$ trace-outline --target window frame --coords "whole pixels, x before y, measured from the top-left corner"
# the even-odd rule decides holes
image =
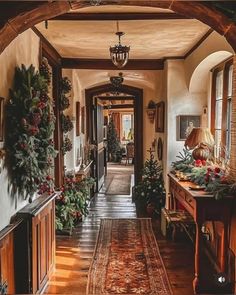
[[[217,74],[222,71],[223,71],[223,79],[222,100],[222,111],[221,132],[221,145],[225,147],[226,147],[227,139],[226,140],[228,127],[227,121],[228,117],[227,114],[228,102],[229,98],[232,102],[232,95],[230,98],[228,95],[229,75],[230,67],[233,66],[233,59],[231,56],[230,58],[217,65],[217,66],[212,69],[212,77],[211,98],[211,132],[215,139],[215,133],[216,127],[215,129],[216,109],[216,82]],[[225,150],[221,150],[220,154],[220,158],[221,157],[225,158]],[[229,145],[228,150],[230,150],[230,146]]]

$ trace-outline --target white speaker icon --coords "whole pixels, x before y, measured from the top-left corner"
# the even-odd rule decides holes
[[[218,282],[222,284],[224,284],[226,282],[226,278],[224,276],[220,276],[219,278],[218,276]]]

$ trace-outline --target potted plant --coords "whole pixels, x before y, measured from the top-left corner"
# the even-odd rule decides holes
[[[71,235],[73,229],[78,222],[82,220],[82,218],[88,214],[88,208],[90,197],[90,189],[94,183],[94,179],[90,177],[80,180],[76,179],[73,175],[68,175],[65,179],[65,184],[61,188],[62,193],[56,200],[56,228],[58,233],[67,234]]]
[[[142,180],[135,186],[133,190],[133,198],[136,204],[137,211],[138,215],[144,210],[151,216],[154,212],[158,214],[160,213],[161,209],[165,204],[165,191],[162,171],[162,167],[160,165],[157,160],[154,159],[153,151],[150,148],[149,152],[151,157],[145,161],[144,167],[142,171]]]

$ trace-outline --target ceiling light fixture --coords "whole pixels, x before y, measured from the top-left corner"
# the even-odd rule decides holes
[[[95,6],[97,6],[101,4],[102,0],[90,0],[90,5]]]
[[[116,67],[120,68],[124,67],[127,63],[129,58],[129,55],[130,47],[128,46],[121,45],[121,37],[126,33],[119,31],[119,24],[117,20],[117,30],[116,35],[118,36],[119,40],[119,44],[114,46],[111,46],[110,49],[110,56],[113,63]]]

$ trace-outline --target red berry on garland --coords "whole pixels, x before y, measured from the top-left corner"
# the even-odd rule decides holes
[[[39,129],[37,127],[33,126],[32,125],[29,129],[29,134],[33,136],[37,134],[39,131]]]
[[[206,166],[206,160],[203,160],[201,161],[203,166]]]
[[[222,170],[218,167],[215,167],[214,172],[216,173],[220,173],[221,171]]]
[[[227,184],[228,182],[226,177],[224,176],[223,175],[220,179],[222,184]]]
[[[46,107],[46,104],[43,102],[39,102],[37,106],[38,106],[38,108],[42,109]]]

